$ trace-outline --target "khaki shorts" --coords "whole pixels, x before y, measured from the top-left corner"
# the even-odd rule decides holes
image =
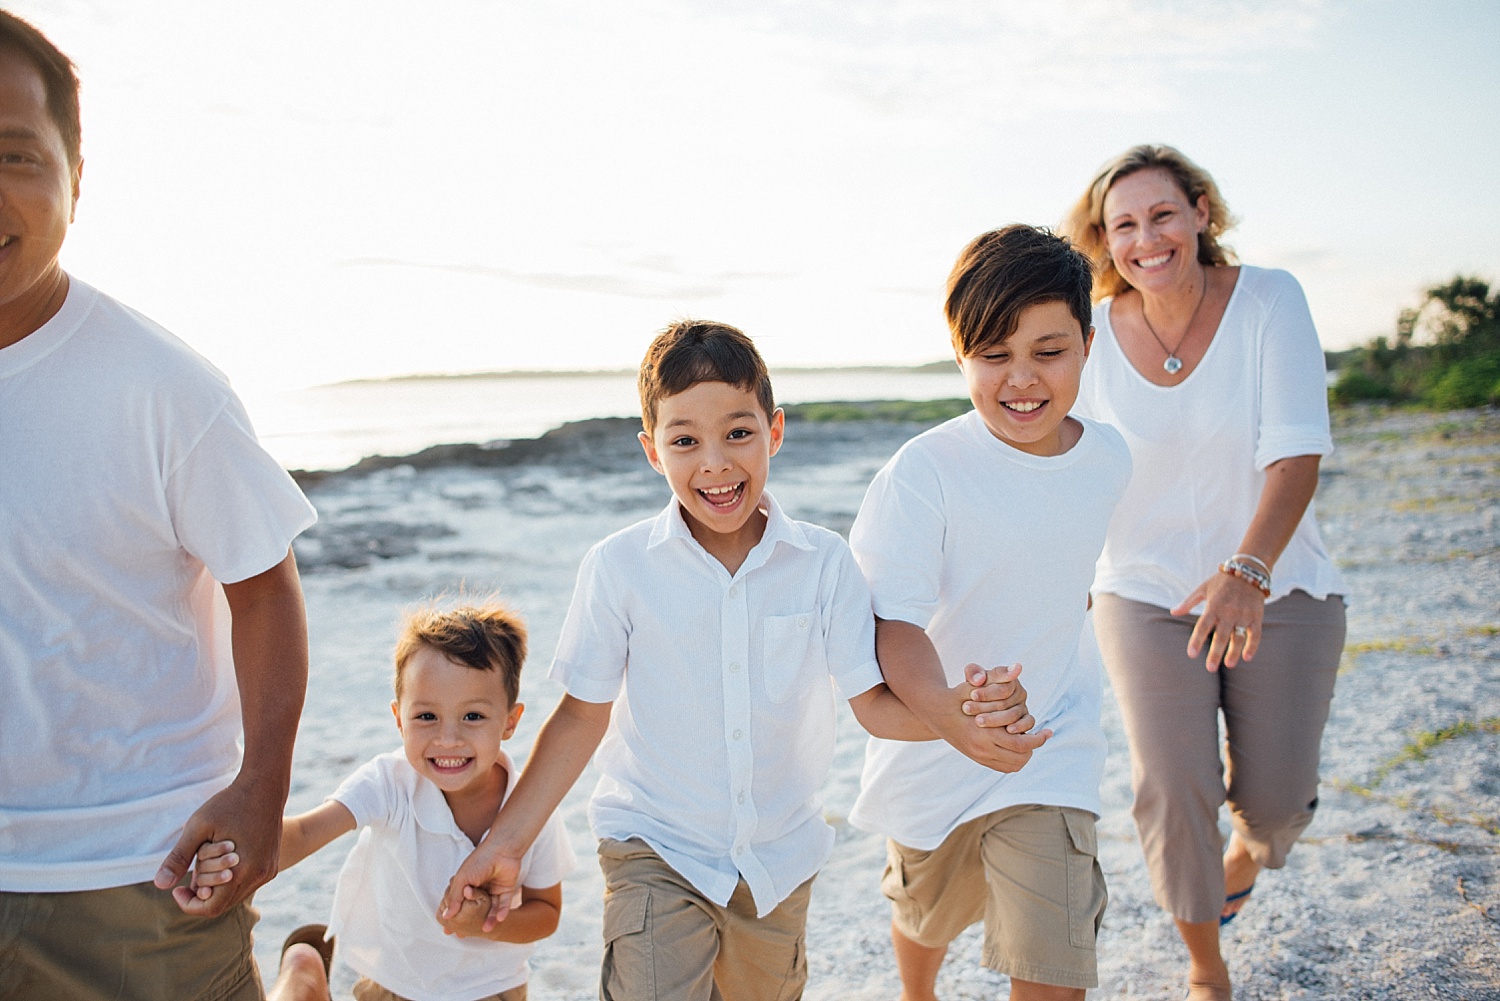
[[[207,919],[182,914],[170,894],[148,883],[90,891],[47,893],[0,892],[0,998],[66,999],[77,1001],[261,1001],[264,991],[253,959],[251,930],[259,915],[247,901],[220,918]]]
[[[356,1001],[407,1001],[407,999],[393,993],[369,978],[361,977],[351,990]],[[505,991],[471,1001],[527,1001],[527,984],[522,984]]]
[[[708,900],[641,840],[619,841],[604,838],[598,849],[606,884],[603,919],[605,945],[600,992],[602,1001],[740,1001],[794,1001],[801,998],[807,977],[804,937],[812,880],[806,881],[764,918],[759,918],[747,884],[741,878],[729,902],[721,907]]]
[[[893,925],[903,936],[924,947],[944,948],[970,925],[984,921],[983,965],[1017,979],[1074,988],[1097,987],[1096,938],[1108,898],[1098,859],[1094,815],[1079,809],[1022,804],[976,818],[959,826],[933,851],[918,851],[890,841],[881,890],[893,903]]]

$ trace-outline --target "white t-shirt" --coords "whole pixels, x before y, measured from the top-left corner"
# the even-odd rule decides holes
[[[292,539],[315,520],[314,511],[288,475],[257,443],[246,414],[223,376],[188,347],[149,320],[72,278],[62,309],[36,332],[0,351],[0,891],[59,891],[95,889],[150,881],[190,814],[233,779],[240,762],[241,715],[230,646],[230,615],[218,581],[238,583],[284,560]]]
[[[602,774],[590,805],[591,825],[598,838],[641,838],[710,901],[726,905],[742,875],[763,917],[824,865],[835,839],[822,814],[820,788],[831,766],[835,735],[833,683],[846,699],[883,682],[875,660],[869,592],[845,542],[832,531],[789,519],[766,493],[768,520],[763,537],[733,576],[692,537],[674,498],[661,513],[602,540],[584,558],[551,673],[575,698],[592,703],[614,702],[610,724],[594,760]]]
[[[1130,474],[1129,452],[1115,429],[1085,419],[1081,439],[1065,454],[1042,457],[1019,451],[991,434],[976,411],[929,430],[904,445],[873,480],[851,531],[851,545],[872,589],[875,615],[924,628],[941,658],[949,685],[958,685],[969,662],[988,668],[1020,662],[1031,713],[1055,734],[1018,773],[1002,774],[974,762],[943,741],[907,742],[871,738],[851,823],[921,851],[936,848],[957,826],[976,817],[1020,803],[1065,806],[1097,812],[1105,742],[1100,723],[1101,673],[1085,625],[1089,589],[1109,518]]]
[[[1286,457],[1331,454],[1325,364],[1303,291],[1287,272],[1244,266],[1207,353],[1186,380],[1171,388],[1148,383],[1123,355],[1110,324],[1110,299],[1096,305],[1093,318],[1096,335],[1074,412],[1115,425],[1129,444],[1135,473],[1115,513],[1099,566],[1094,590],[1166,608],[1174,608],[1236,551],[1255,513],[1270,464]],[[1346,588],[1319,535],[1313,504],[1309,505],[1274,570],[1272,601],[1298,588],[1321,600]]]
[[[440,789],[413,769],[401,749],[377,756],[346,779],[330,797],[348,808],[362,830],[339,875],[329,930],[338,937],[339,957],[357,971],[399,996],[417,1001],[470,1001],[508,990],[528,981],[528,960],[536,943],[512,943],[446,935],[435,915],[448,881],[476,846],[457,825]],[[554,813],[522,860],[518,886],[542,889],[558,884],[575,866],[575,857],[560,819]],[[509,755],[502,750],[500,762],[511,778],[504,796],[508,799],[518,773]]]

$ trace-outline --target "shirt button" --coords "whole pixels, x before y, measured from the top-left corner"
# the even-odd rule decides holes
[[[806,616],[801,616],[797,619],[796,624],[799,629],[805,629],[808,624],[808,620]]]
[[[738,662],[734,662],[729,665],[729,671],[732,673],[738,673],[740,669],[740,665]]]
[[[728,590],[728,596],[732,597],[736,597],[738,593],[738,585],[736,584],[731,586]]]
[[[745,801],[745,794],[743,791],[738,794],[737,799],[738,803],[743,804]]]
[[[744,855],[746,850],[744,846],[740,846],[735,849],[735,854],[740,856]]]
[[[739,728],[733,731],[732,736],[734,740],[739,740],[742,736],[742,732]]]

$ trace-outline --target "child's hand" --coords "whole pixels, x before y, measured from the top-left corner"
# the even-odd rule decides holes
[[[1026,691],[1018,679],[1022,669],[1020,664],[984,670],[972,662],[965,669],[967,684],[958,686],[959,690],[970,688],[961,710],[966,714],[975,717],[976,725],[983,727],[1004,727],[1009,733],[1028,733],[1037,724],[1026,705]]]
[[[461,938],[482,935],[484,922],[490,911],[491,897],[482,890],[475,888],[472,896],[463,899],[456,914],[445,919],[439,911],[439,921],[443,928],[445,935],[455,935]]]
[[[203,842],[195,856],[190,888],[198,899],[206,901],[212,897],[216,887],[230,883],[234,877],[234,867],[240,863],[233,841]]]

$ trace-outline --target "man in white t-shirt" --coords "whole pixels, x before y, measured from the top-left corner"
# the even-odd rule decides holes
[[[883,892],[893,901],[892,938],[905,1001],[929,1000],[949,943],[969,925],[984,920],[984,964],[1010,976],[1012,1001],[1080,1001],[1097,980],[1095,938],[1106,900],[1094,829],[1105,743],[1099,720],[1101,683],[1097,659],[1084,636],[1088,593],[1110,515],[1129,478],[1130,457],[1122,437],[1110,426],[1069,417],[1090,343],[1091,269],[1087,258],[1059,237],[1022,225],[980,235],[961,255],[949,280],[947,313],[957,356],[975,409],[909,441],[874,479],[851,532],[851,545],[873,593],[879,662],[890,686],[921,716],[926,702],[907,686],[935,673],[956,681],[966,662],[1022,664],[1031,712],[1050,739],[1018,773],[1002,774],[979,767],[941,742],[903,743],[871,738],[852,824],[890,838]]]
[[[280,824],[308,667],[304,611],[290,543],[316,516],[292,480],[258,445],[243,410],[222,375],[165,330],[62,271],[57,258],[73,216],[82,168],[76,79],[71,62],[28,23],[0,11],[0,997],[235,1000],[261,996],[250,948],[250,892],[275,872]],[[246,877],[231,888],[197,888],[187,878],[192,855],[202,842],[231,839],[245,858]]]

